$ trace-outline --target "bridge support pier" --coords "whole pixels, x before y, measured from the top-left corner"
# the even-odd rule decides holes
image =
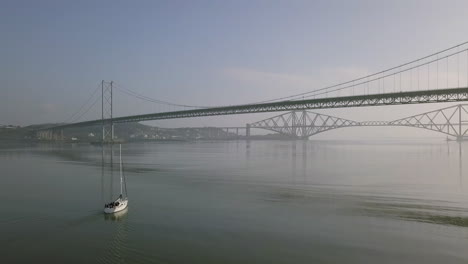
[[[250,132],[251,128],[251,125],[250,124],[246,124],[246,138],[249,139],[251,135],[251,130]]]

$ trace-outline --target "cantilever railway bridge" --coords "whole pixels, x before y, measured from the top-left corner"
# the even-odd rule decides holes
[[[415,115],[390,121],[357,121],[326,115],[309,111],[291,112],[280,115],[259,121],[248,125],[248,127],[268,130],[272,131],[295,138],[306,138],[321,133],[340,128],[353,127],[383,126],[394,127],[411,127],[424,129],[442,133],[460,140],[467,136],[468,130],[468,104],[457,105]]]

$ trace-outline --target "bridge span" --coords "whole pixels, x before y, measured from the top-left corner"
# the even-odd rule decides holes
[[[57,130],[74,127],[79,127],[97,125],[105,123],[113,123],[136,122],[158,120],[182,118],[229,115],[272,112],[305,110],[354,107],[397,105],[433,103],[468,101],[468,87],[461,88],[441,89],[391,93],[337,97],[301,100],[291,100],[269,103],[265,103],[206,108],[180,111],[165,112],[148,114],[106,118],[94,120],[54,126],[40,129],[41,130]]]
[[[321,109],[359,107],[437,103],[460,102],[468,101],[468,41],[459,44],[417,59],[403,63],[393,67],[340,83],[324,87],[320,87],[300,93],[255,103],[212,107],[180,104],[157,99],[146,96],[115,83],[102,81],[85,104],[65,122],[35,130],[39,132],[44,131],[57,135],[59,131],[67,128],[91,126],[96,125],[102,126],[102,142],[114,142],[114,123],[136,122],[171,119],[273,112],[305,111]],[[427,118],[427,115],[418,117],[404,119],[399,121],[362,123],[338,118],[337,124],[312,124],[304,122],[304,126],[297,122],[291,125],[288,132],[284,128],[269,124],[266,129],[281,133],[289,133],[300,137],[305,137],[340,127],[351,126],[410,126],[423,128],[436,131],[457,137],[463,136],[462,125],[461,121],[444,121],[440,123],[430,120],[418,123],[418,118]],[[165,111],[154,113],[115,117],[113,113],[113,90],[149,103],[173,107],[180,110]],[[101,98],[100,118],[86,121],[78,121],[94,107]],[[460,125],[457,131],[451,131],[452,127]],[[101,87],[101,97],[95,96]],[[438,115],[444,115],[445,111],[438,111]],[[259,123],[249,125],[260,128]],[[314,113],[305,113],[306,118]],[[332,116],[326,120],[333,120]],[[246,126],[247,132],[251,131]]]
[[[424,129],[442,133],[460,140],[466,138],[468,131],[468,104],[461,104],[452,106],[390,121],[356,121],[317,113],[309,111],[294,111],[266,119],[247,125],[250,128],[256,128],[268,130],[293,137],[298,138],[307,138],[314,135],[339,128],[354,127],[375,127],[379,126],[394,127],[411,127]]]
[[[216,127],[216,132],[220,138],[228,138],[232,136],[239,138],[241,130],[245,130],[245,138],[249,138],[251,134],[251,129],[260,129],[272,131],[293,138],[306,139],[317,134],[340,128],[353,127],[410,127],[424,129],[445,134],[458,140],[462,140],[466,138],[468,133],[468,104],[460,104],[390,121],[358,121],[327,115],[305,110],[301,111],[293,111],[248,124],[244,127]],[[59,140],[63,137],[63,129],[57,130],[50,130],[42,130],[37,132],[40,138]],[[219,134],[220,129],[223,133]],[[202,129],[210,129],[205,127]]]

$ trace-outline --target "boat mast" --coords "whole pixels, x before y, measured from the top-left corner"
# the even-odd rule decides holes
[[[119,144],[120,160],[120,188],[121,186],[120,191],[121,189],[120,195],[122,195],[123,191],[123,185],[122,170],[122,163],[121,148],[121,144]]]

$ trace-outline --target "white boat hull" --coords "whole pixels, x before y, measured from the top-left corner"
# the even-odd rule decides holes
[[[115,201],[119,203],[119,205],[111,207],[105,207],[104,209],[104,213],[109,214],[115,213],[123,210],[127,208],[128,204],[128,200],[127,199],[123,199],[121,200],[120,198]]]

